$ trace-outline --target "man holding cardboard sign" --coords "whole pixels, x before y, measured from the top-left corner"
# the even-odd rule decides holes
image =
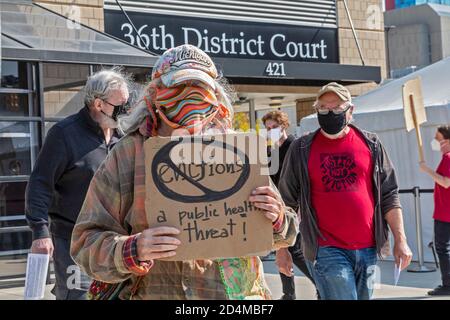
[[[218,80],[216,69],[211,59],[202,51],[192,45],[184,45],[166,51],[157,62],[143,100],[121,124],[129,134],[121,140],[97,173],[92,182],[73,234],[71,252],[74,259],[96,281],[90,296],[99,300],[105,285],[98,285],[98,281],[121,284],[119,299],[265,299],[271,296],[264,279],[262,264],[258,256],[263,251],[293,245],[297,231],[296,213],[284,204],[276,188],[269,185],[269,177],[260,175],[264,159],[258,158],[257,145],[265,155],[265,142],[255,136],[231,134],[232,107],[230,97]],[[202,136],[206,132],[215,136]]]

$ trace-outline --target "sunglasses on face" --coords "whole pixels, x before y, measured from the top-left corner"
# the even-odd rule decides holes
[[[129,101],[128,101],[123,104],[119,105],[115,105],[111,103],[106,100],[101,100],[104,102],[115,108],[119,108],[123,110],[128,110],[130,108]]]

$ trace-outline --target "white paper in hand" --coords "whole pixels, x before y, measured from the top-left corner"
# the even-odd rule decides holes
[[[398,283],[401,271],[402,260],[400,257],[399,265],[395,264],[394,269],[394,286],[397,286],[397,282]]]
[[[44,298],[45,287],[49,262],[49,258],[50,258],[48,254],[34,254],[30,253],[28,255],[26,272],[26,276],[24,298],[26,300],[36,300]]]

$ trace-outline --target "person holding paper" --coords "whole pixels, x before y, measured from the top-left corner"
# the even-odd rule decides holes
[[[79,112],[64,119],[52,126],[47,135],[29,180],[26,191],[26,217],[33,234],[31,253],[42,254],[47,254],[53,257],[56,281],[53,292],[57,300],[71,300],[84,299],[91,280],[81,272],[69,255],[71,234],[90,182],[97,169],[117,142],[120,136],[116,129],[117,125],[117,116],[124,112],[124,107],[129,97],[129,77],[119,70],[105,69],[90,76],[86,83],[85,90],[84,106]]]
[[[431,177],[435,181],[434,196],[434,226],[435,246],[439,261],[442,280],[442,285],[427,293],[432,296],[450,295],[450,126],[446,125],[438,128],[434,138],[431,143],[432,150],[438,152],[442,152],[442,159],[436,171],[431,168],[424,162],[420,162],[420,169]]]
[[[156,136],[187,135],[197,135],[207,132],[231,133],[232,113],[232,102],[229,87],[223,78],[219,78],[215,65],[207,54],[193,45],[183,45],[168,50],[161,56],[153,68],[152,79],[145,89],[143,99],[129,116],[122,119],[120,125],[127,134],[117,145],[99,169],[91,184],[73,232],[71,252],[73,258],[87,274],[98,281],[110,283],[125,283],[121,290],[118,299],[270,299],[270,293],[265,282],[261,261],[258,256],[215,260],[164,261],[160,259],[176,256],[180,242],[176,237],[181,231],[172,227],[148,228],[145,207],[146,188],[145,184],[144,141]],[[297,232],[296,213],[290,208],[285,206],[276,188],[269,186],[255,188],[249,200],[271,221],[275,248],[292,245]],[[102,286],[92,286],[91,296],[94,300],[100,295]]]
[[[377,256],[383,256],[389,246],[388,239],[389,227],[394,236],[394,255],[397,265],[401,261],[401,269],[407,268],[413,255],[406,242],[395,172],[386,152],[376,135],[362,130],[350,123],[352,119],[353,106],[350,93],[343,85],[333,82],[324,86],[318,93],[314,107],[317,114],[320,129],[299,138],[292,143],[286,156],[278,186],[285,203],[298,211],[301,217],[300,230],[302,237],[302,249],[322,299],[329,300],[367,300],[372,296],[373,286],[369,284],[375,279]]]

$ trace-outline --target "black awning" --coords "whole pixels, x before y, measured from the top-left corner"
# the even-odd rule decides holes
[[[0,7],[1,15],[2,50],[2,59],[71,63],[118,65],[152,67],[158,57],[133,46],[126,42],[86,26],[77,24],[65,17],[38,5],[27,2],[14,1],[16,2],[2,2]]]
[[[344,84],[354,84],[370,82],[381,83],[381,67],[375,66],[343,65],[344,64],[326,63],[295,62],[291,61],[271,61],[255,59],[236,59],[214,58],[215,63],[226,77],[233,80],[233,83],[238,84],[242,83],[249,84],[311,85],[321,85],[333,81],[338,81]],[[279,64],[283,64],[283,70],[286,76],[269,76],[266,71],[269,63],[272,63],[272,68],[276,67],[281,68]]]

